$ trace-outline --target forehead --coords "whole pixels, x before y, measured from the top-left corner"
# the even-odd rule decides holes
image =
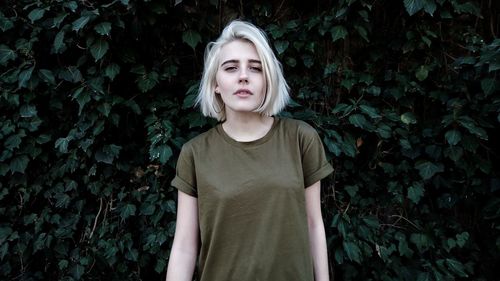
[[[254,44],[248,41],[242,40],[235,40],[228,43],[221,47],[220,54],[220,62],[221,64],[229,60],[245,61],[252,60],[261,60],[258,54]]]

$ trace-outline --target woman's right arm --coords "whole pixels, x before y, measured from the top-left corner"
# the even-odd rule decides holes
[[[197,198],[189,195],[181,191],[178,191],[178,200],[177,217],[175,234],[167,269],[166,281],[191,281],[193,276],[199,249],[199,233],[198,210]]]

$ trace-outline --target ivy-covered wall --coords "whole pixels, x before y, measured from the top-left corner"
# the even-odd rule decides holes
[[[500,263],[500,135],[498,131],[500,123],[500,2],[489,0],[396,0],[281,1],[84,0],[3,0],[0,9],[0,280],[163,280],[175,225],[175,190],[169,186],[180,147],[187,140],[214,125],[214,120],[206,120],[192,107],[202,69],[204,45],[215,38],[230,19],[241,18],[251,21],[265,29],[284,67],[285,74],[291,86],[294,102],[283,115],[308,121],[319,131],[336,172],[323,185],[323,206],[333,280],[498,280],[495,269]]]

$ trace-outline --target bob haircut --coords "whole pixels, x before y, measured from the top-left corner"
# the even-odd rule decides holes
[[[220,61],[220,51],[223,46],[236,40],[243,40],[252,43],[255,47],[262,64],[263,73],[266,83],[266,90],[262,104],[255,111],[267,116],[271,116],[277,114],[283,110],[290,100],[289,91],[289,87],[283,75],[282,66],[273,52],[268,42],[266,34],[262,30],[250,23],[238,20],[234,20],[227,25],[220,36],[217,40],[208,44],[205,51],[204,62],[204,69],[196,102],[196,105],[200,105],[201,111],[203,115],[217,119],[219,121],[224,121],[226,117],[224,104],[219,95],[215,93],[216,83],[216,74],[219,69]]]

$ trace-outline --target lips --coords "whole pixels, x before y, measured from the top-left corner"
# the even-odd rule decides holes
[[[249,96],[254,94],[249,90],[245,89],[239,89],[241,90],[237,90],[233,95],[242,96]]]

